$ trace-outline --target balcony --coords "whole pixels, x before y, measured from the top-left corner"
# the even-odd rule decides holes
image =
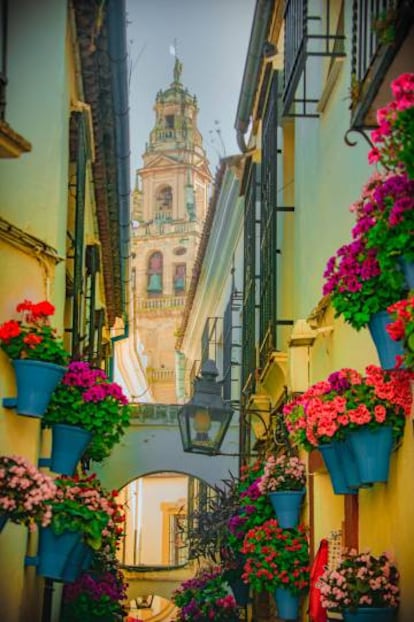
[[[159,236],[163,234],[167,236],[175,234],[179,235],[192,233],[196,232],[196,233],[200,232],[201,225],[194,221],[189,222],[185,221],[180,222],[174,221],[169,222],[165,221],[159,221],[157,222],[153,221],[148,223],[142,223],[132,231],[135,238],[143,238],[155,235]]]
[[[284,58],[284,84],[282,96],[284,116],[315,117],[319,116],[317,107],[322,91],[322,81],[315,80],[315,76],[320,74],[320,59],[324,57],[339,58],[344,56],[343,13],[335,14],[335,4],[329,0],[317,4],[304,0],[286,0],[284,16],[285,27]],[[323,3],[323,8],[317,5]]]
[[[390,82],[402,73],[411,72],[414,55],[414,4],[408,0],[399,0],[396,4],[395,0],[354,0],[353,11],[352,36],[351,129],[371,128],[376,125],[375,111],[391,100]]]
[[[148,368],[146,371],[147,380],[151,383],[170,383],[175,381],[175,371],[170,369],[160,368]]]
[[[144,312],[148,311],[152,312],[158,310],[181,310],[185,307],[186,297],[184,296],[162,296],[158,297],[137,299],[137,307],[139,311]]]

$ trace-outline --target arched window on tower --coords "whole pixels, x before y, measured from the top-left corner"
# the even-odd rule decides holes
[[[167,222],[172,220],[172,197],[173,199],[172,188],[169,186],[163,186],[159,191],[156,197],[155,216],[155,220],[159,222]]]
[[[162,294],[163,261],[163,257],[161,252],[158,251],[151,254],[148,261],[147,280],[147,290],[148,294],[154,296]]]
[[[175,294],[180,294],[184,292],[186,288],[186,263],[181,263],[179,264],[175,264],[174,269],[174,274],[173,281]]]

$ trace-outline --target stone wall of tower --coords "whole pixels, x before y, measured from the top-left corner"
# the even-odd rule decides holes
[[[133,240],[133,265],[135,300],[137,311],[137,329],[144,347],[144,352],[148,359],[147,380],[156,401],[162,403],[176,403],[175,362],[175,344],[182,319],[202,229],[207,210],[210,184],[212,179],[201,137],[196,125],[197,106],[196,101],[180,83],[174,81],[167,90],[158,92],[155,109],[156,121],[143,157],[143,167],[137,171],[137,186],[132,198],[132,218],[135,224]],[[163,192],[168,194],[166,211],[162,212]]]

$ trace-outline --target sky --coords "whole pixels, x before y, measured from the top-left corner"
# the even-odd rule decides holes
[[[214,174],[220,157],[239,153],[234,126],[254,12],[255,0],[127,0],[127,34],[130,69],[129,91],[130,105],[131,180],[133,184],[136,169],[142,167],[142,155],[155,119],[153,108],[157,91],[168,88],[173,79],[174,56],[170,49],[175,46],[177,55],[183,65],[181,81],[191,94],[197,96],[199,110],[198,125],[210,163],[210,171]]]

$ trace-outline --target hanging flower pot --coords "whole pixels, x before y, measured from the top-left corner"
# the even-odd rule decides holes
[[[233,593],[235,600],[238,606],[244,607],[248,604],[249,600],[250,585],[246,583],[240,578],[235,578],[231,580],[230,579],[229,584]]]
[[[69,556],[62,575],[62,580],[66,583],[71,583],[75,581],[83,570],[84,568],[84,563],[88,556],[90,550],[88,546],[81,540],[75,546]]]
[[[388,482],[390,458],[393,445],[393,430],[391,426],[383,426],[373,429],[366,427],[350,431],[349,438],[354,454],[358,470],[363,484],[372,484],[378,482]]]
[[[343,618],[344,622],[393,622],[397,608],[361,607],[354,611],[344,610],[343,613]]]
[[[404,275],[405,281],[408,289],[410,290],[414,289],[414,261],[409,260],[404,256],[400,256],[398,259],[398,263]]]
[[[56,473],[60,473],[66,475],[73,475],[76,468],[76,466],[88,445],[92,437],[92,433],[80,427],[63,424],[54,424],[52,427],[52,443],[51,466],[51,470]]]
[[[275,512],[280,527],[284,529],[295,528],[299,521],[301,505],[306,491],[304,490],[281,491],[269,492],[268,495]]]
[[[403,356],[404,352],[401,341],[394,341],[389,335],[385,327],[392,322],[390,315],[385,311],[381,311],[372,315],[368,325],[369,330],[377,351],[381,366],[384,369],[394,369],[396,366],[396,356]]]
[[[362,486],[360,476],[350,442],[348,438],[347,438],[342,441],[337,441],[335,446],[342,468],[346,484],[351,489],[357,489]]]
[[[66,531],[58,535],[49,527],[40,529],[39,540],[39,560],[37,570],[38,574],[57,581],[63,581],[65,567],[73,550],[81,540],[81,532]]]
[[[28,359],[17,359],[12,361],[16,376],[17,394],[16,411],[22,415],[34,417],[42,417],[48,406],[52,393],[63,376],[66,370],[64,366],[57,365],[53,363]]]
[[[300,599],[299,595],[295,594],[288,588],[282,588],[280,587],[275,589],[275,599],[278,613],[278,617],[284,620],[297,620],[299,613],[299,605]]]
[[[330,477],[333,489],[335,494],[356,494],[357,490],[349,486],[347,480],[346,480],[341,457],[340,452],[337,447],[339,441],[334,441],[331,443],[319,446],[319,449],[322,455]]]

